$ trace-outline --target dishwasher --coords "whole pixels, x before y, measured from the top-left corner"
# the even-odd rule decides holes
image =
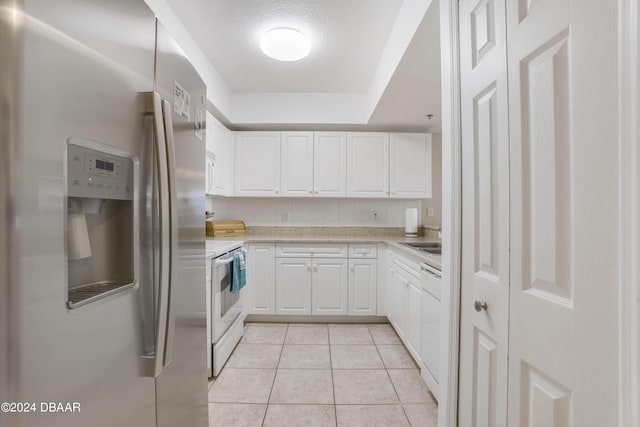
[[[441,271],[425,263],[420,264],[421,276],[421,286],[423,290],[421,305],[421,334],[420,355],[423,365],[421,368],[421,375],[429,387],[436,400],[439,400],[439,367],[440,345],[441,283]]]

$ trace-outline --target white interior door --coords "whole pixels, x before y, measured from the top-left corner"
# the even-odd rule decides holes
[[[460,43],[462,161],[462,265],[459,403],[459,426],[505,426],[507,420],[508,327],[509,303],[509,208],[508,106],[505,28],[505,0],[461,0],[459,9]]]
[[[540,0],[509,2],[507,13],[509,72],[511,166],[511,302],[509,364],[509,426],[618,426],[618,322],[617,219],[618,210],[617,175],[618,166],[617,107],[617,18],[616,1],[588,0]]]

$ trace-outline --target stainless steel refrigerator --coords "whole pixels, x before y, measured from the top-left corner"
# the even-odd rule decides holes
[[[0,0],[0,247],[0,402],[13,402],[0,413],[0,426],[203,426],[208,423],[206,370],[205,239],[204,223],[205,85],[185,56],[142,0]]]

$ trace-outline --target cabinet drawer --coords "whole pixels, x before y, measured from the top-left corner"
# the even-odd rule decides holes
[[[346,258],[348,254],[348,244],[334,244],[312,243],[278,243],[276,246],[276,257],[303,257],[320,258],[324,257],[341,258]]]
[[[349,244],[349,258],[377,258],[377,244]]]

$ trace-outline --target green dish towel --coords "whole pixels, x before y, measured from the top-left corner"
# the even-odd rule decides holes
[[[232,275],[231,292],[236,293],[240,291],[246,284],[246,253],[247,253],[245,249],[242,249],[233,255],[232,268]]]

